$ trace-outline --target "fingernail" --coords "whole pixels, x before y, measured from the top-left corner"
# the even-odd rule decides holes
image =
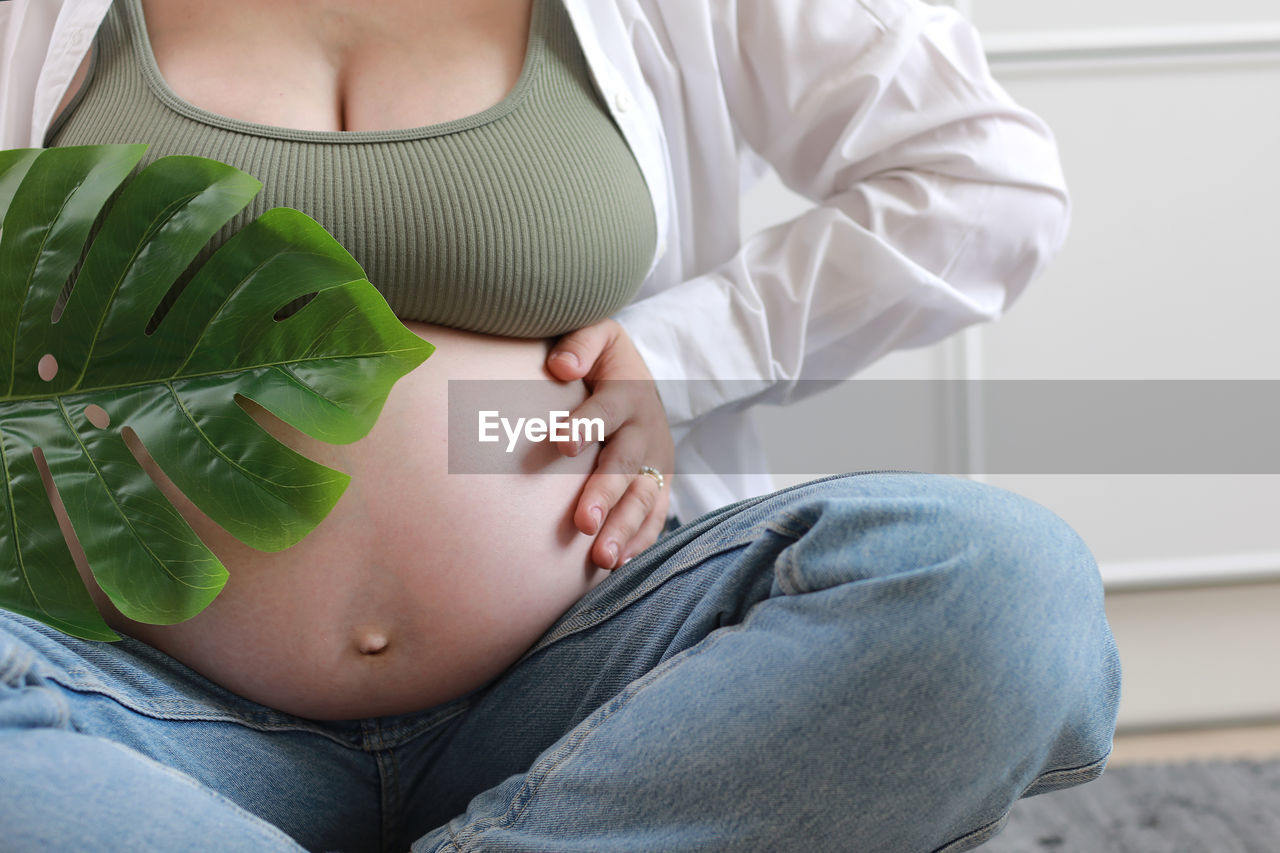
[[[606,553],[608,554],[610,567],[616,566],[618,553],[618,546],[614,543],[608,543],[606,546]]]
[[[561,360],[570,367],[575,368],[580,364],[576,355],[567,351],[562,351],[554,354],[551,358]]]
[[[603,515],[602,510],[598,507],[592,507],[589,513],[594,522],[596,531],[599,529],[603,519]]]
[[[633,559],[633,557],[629,557],[623,560],[621,565],[625,566],[627,564]]]

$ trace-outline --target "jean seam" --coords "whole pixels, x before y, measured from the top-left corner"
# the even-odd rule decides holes
[[[1104,770],[1111,754],[1110,748],[1107,753],[1098,759],[1085,764],[1045,771],[1039,775],[1024,789],[1019,798],[1025,797],[1030,792],[1049,783],[1055,784],[1053,788],[1049,788],[1045,793],[1055,790],[1065,785],[1081,784],[1092,780],[1100,776]]]
[[[54,661],[52,666],[30,646],[42,640],[25,641],[22,634],[29,632],[46,635],[59,633],[27,617],[0,610],[0,623],[7,623],[7,617],[13,616],[19,640],[13,647],[20,659],[25,650],[37,663],[26,667],[44,681],[72,693],[105,699],[128,711],[150,719],[169,722],[206,722],[231,724],[259,732],[287,731],[314,734],[350,748],[359,748],[357,744],[322,724],[289,715],[247,700],[212,682],[164,653],[128,637],[121,641],[131,659],[125,674],[106,671],[106,675],[125,682],[120,689],[103,677],[104,673],[83,659],[99,654],[91,647],[84,651],[72,649],[75,661]],[[210,689],[200,691],[205,698],[198,701],[177,697],[187,676],[204,680]],[[131,696],[133,671],[149,682],[154,680],[168,695],[156,695],[144,685]],[[165,670],[162,677],[156,674],[157,666]],[[230,700],[249,707],[238,708]],[[177,684],[170,680],[170,675],[177,677]]]
[[[785,494],[825,482],[877,474],[905,474],[932,476],[921,472],[901,469],[878,469],[830,475],[790,486],[772,493],[743,499],[727,506],[707,512],[684,525],[684,530],[706,525],[706,529],[693,535],[686,544],[676,546],[671,540],[674,536],[662,539],[637,555],[633,563],[633,570],[669,546],[673,549],[659,580],[646,581],[619,600],[600,603],[572,614],[569,621],[561,622],[554,626],[515,662],[515,666],[545,647],[595,625],[623,609],[677,575],[687,571],[696,564],[724,552],[748,544],[768,528],[769,517],[762,518],[745,531],[740,530],[715,532],[720,523]],[[712,540],[695,545],[702,536],[719,536]],[[608,578],[597,589],[607,591]],[[625,569],[620,569],[616,577],[622,578]],[[790,516],[805,526],[804,520]]]
[[[446,853],[447,849],[451,849],[457,853],[465,853],[459,845],[463,842],[453,828],[453,824],[451,821],[446,827],[449,837],[446,843],[448,847],[440,847],[435,853]]]
[[[112,691],[94,688],[88,685],[68,683],[54,674],[44,676],[49,681],[57,684],[64,689],[75,693],[95,695],[115,703],[130,712],[152,719],[165,722],[205,722],[230,724],[260,732],[299,732],[320,736],[357,751],[361,748],[359,744],[315,726],[282,722],[275,724],[255,722],[233,714],[203,713],[166,714],[142,704],[134,703]]]
[[[383,726],[383,736],[388,748],[397,748],[405,745],[424,734],[468,711],[474,706],[477,694],[468,696],[465,702],[459,702],[455,707],[449,707],[450,703],[446,703],[439,708],[439,714],[431,716],[411,724],[403,723],[388,727]]]
[[[655,591],[676,577],[689,571],[710,558],[748,545],[759,537],[760,532],[767,529],[767,525],[760,523],[734,537],[728,536],[684,556],[679,560],[671,560],[661,574],[652,576],[622,598],[585,609],[573,615],[572,620],[546,635],[527,651],[513,666],[520,663],[548,646],[595,626],[608,619]]]
[[[498,828],[512,829],[517,825],[532,801],[561,766],[575,755],[592,737],[604,723],[611,719],[647,687],[664,676],[685,660],[694,657],[715,646],[725,636],[742,629],[742,624],[719,628],[697,644],[664,662],[630,684],[575,728],[569,742],[551,756],[531,768],[526,775],[526,780],[512,798],[508,808],[500,817],[482,820],[456,834],[450,824],[449,832],[455,848],[461,853],[482,850],[478,846],[483,834]]]
[[[985,843],[998,834],[1004,827],[1009,819],[1010,811],[1006,810],[998,818],[935,849],[932,853],[959,853]]]
[[[380,772],[380,781],[382,788],[380,801],[383,812],[381,823],[382,829],[382,849],[388,849],[390,841],[401,834],[403,813],[399,774],[399,761],[395,749],[386,749],[377,753],[377,760]]]
[[[1046,771],[1040,774],[1027,785],[1014,801],[1014,805],[1030,792],[1047,781],[1062,782],[1067,785],[1086,783],[1101,776],[1111,753],[1109,749],[1102,757],[1086,764]],[[986,842],[1000,832],[1008,820],[1013,804],[994,820],[958,837],[935,849],[932,853],[959,853]]]
[[[761,530],[766,528],[767,524],[761,523],[741,532],[735,536],[726,535],[695,550],[682,556],[679,560],[672,560],[672,565],[661,575],[661,579],[650,583],[642,584],[627,597],[611,604],[607,607],[594,607],[583,612],[584,616],[597,616],[620,610],[653,591],[675,577],[686,572],[710,558],[747,545],[756,540]]]

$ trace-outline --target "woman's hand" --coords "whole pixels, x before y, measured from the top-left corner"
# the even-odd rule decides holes
[[[669,484],[674,458],[674,444],[653,377],[624,329],[615,321],[607,319],[563,336],[548,354],[547,370],[562,381],[584,380],[591,394],[569,417],[603,419],[605,442],[597,460],[596,469],[586,482],[574,515],[575,526],[586,535],[598,534],[590,555],[598,566],[612,570],[656,541],[665,523],[669,501]],[[565,456],[575,456],[584,448],[584,442],[558,442],[559,449]],[[659,470],[668,482],[660,487],[657,478],[639,473],[645,465]]]

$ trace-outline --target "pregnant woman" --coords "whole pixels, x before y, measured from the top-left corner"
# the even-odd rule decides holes
[[[750,449],[740,429],[723,429],[737,400],[700,389],[659,402],[649,378],[758,379],[760,400],[798,378],[849,372],[896,345],[919,345],[1001,309],[1060,239],[1062,198],[1047,132],[987,80],[967,29],[947,13],[908,2],[783,4],[521,0],[292,0],[276,3],[134,0],[65,4],[21,0],[3,6],[5,146],[148,142],[148,159],[175,153],[216,157],[261,178],[265,190],[230,229],[274,205],[304,209],[350,249],[400,318],[438,351],[396,386],[370,436],[346,448],[313,443],[258,415],[285,442],[354,478],[334,512],[298,546],[274,555],[243,548],[150,470],[231,572],[225,591],[196,619],[165,627],[128,622],[85,577],[120,644],[82,642],[0,611],[0,821],[11,849],[417,850],[964,849],[989,837],[1014,799],[1096,777],[1109,749],[1118,675],[1094,563],[1077,536],[1049,511],[1006,492],[949,477],[887,473],[846,476],[759,498],[749,478],[716,478],[712,462]],[[528,444],[504,474],[449,474],[448,379],[518,379],[545,385],[548,408],[606,413],[611,435],[575,455]],[[737,181],[762,158],[822,205],[794,222],[735,246]],[[653,543],[674,485],[682,520],[742,496]]]

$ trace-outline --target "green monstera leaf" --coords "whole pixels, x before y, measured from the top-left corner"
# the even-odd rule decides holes
[[[116,639],[88,595],[54,513],[51,486],[61,500],[97,582],[123,614],[138,621],[170,625],[203,610],[223,586],[228,573],[142,469],[124,438],[130,429],[169,478],[205,513],[246,544],[265,551],[288,548],[315,527],[336,503],[349,479],[276,442],[236,399],[252,400],[300,431],[327,442],[346,443],[367,435],[394,382],[422,362],[433,349],[398,321],[351,256],[315,222],[294,209],[272,209],[239,231],[208,259],[175,298],[165,298],[208,240],[260,190],[257,180],[223,163],[195,157],[163,157],[123,184],[143,156],[145,145],[0,151],[0,605],[85,639]],[[314,293],[301,309],[290,315],[280,309]]]

